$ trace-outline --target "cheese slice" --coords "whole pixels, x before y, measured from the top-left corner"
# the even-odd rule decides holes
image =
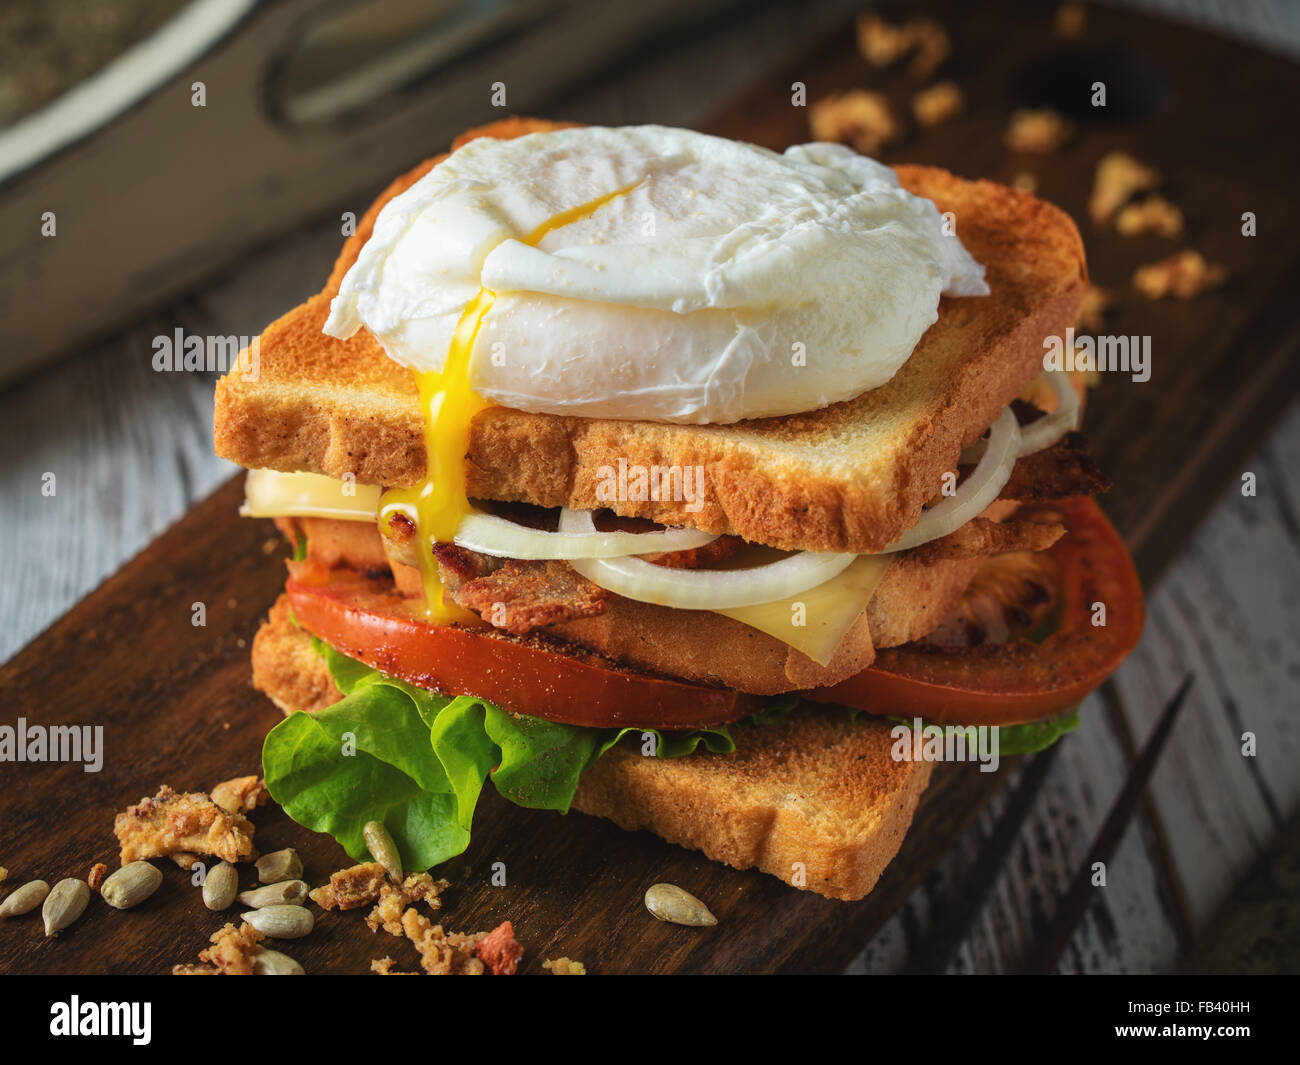
[[[279,517],[315,517],[331,519],[373,521],[377,520],[381,487],[357,484],[317,474],[301,472],[288,473],[267,469],[253,469],[248,472],[245,483],[245,502],[240,509],[241,516],[270,518]]]
[[[822,665],[828,664],[841,640],[869,603],[893,555],[862,555],[833,579],[788,598],[748,607],[716,611],[783,642]],[[312,473],[286,473],[265,469],[250,470],[245,483],[246,500],[239,513],[251,517],[315,517],[338,520],[377,521],[382,490],[379,486],[359,485]]]
[[[767,634],[789,645],[822,665],[827,665],[845,634],[869,603],[893,556],[889,555],[861,555],[840,574],[820,585],[785,599],[742,608],[715,611]]]

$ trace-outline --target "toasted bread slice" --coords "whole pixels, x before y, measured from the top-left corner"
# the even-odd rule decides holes
[[[737,750],[732,755],[695,754],[677,759],[644,758],[636,749],[615,748],[584,773],[574,803],[576,810],[607,818],[629,830],[647,828],[666,839],[737,868],[756,867],[798,887],[839,899],[859,899],[869,892],[901,844],[930,775],[931,763],[893,760],[889,725],[872,719],[852,723],[846,710],[804,705],[776,725],[733,727]],[[321,657],[311,649],[308,635],[291,622],[286,599],[279,600],[253,642],[254,683],[285,712],[318,710],[341,698]]]
[[[1027,194],[988,181],[965,181],[937,168],[906,166],[897,168],[903,185],[953,214],[960,239],[987,271],[990,297],[941,300],[938,319],[891,382],[851,400],[809,413],[719,426],[678,425],[554,416],[492,407],[475,416],[467,461],[470,494],[480,498],[589,509],[602,505],[596,489],[621,460],[648,468],[702,466],[706,476],[703,506],[669,499],[612,503],[624,515],[729,534],[785,549],[864,552],[883,549],[914,523],[960,454],[1041,369],[1043,339],[1072,325],[1087,283],[1079,231],[1066,213]],[[324,291],[266,328],[252,370],[239,366],[217,384],[214,445],[218,454],[244,466],[354,476],[359,483],[406,487],[423,481],[426,459],[416,389],[412,373],[391,361],[365,329],[343,342],[322,334],[331,298],[367,238],[380,208],[440,161],[432,158],[393,183],[369,210],[343,249]],[[485,127],[466,135],[509,137],[547,127],[519,121]]]

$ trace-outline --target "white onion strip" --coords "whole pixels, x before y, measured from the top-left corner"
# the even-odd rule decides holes
[[[852,554],[801,552],[773,563],[744,569],[708,570],[689,570],[661,567],[636,558],[571,560],[573,568],[600,587],[630,599],[686,610],[725,610],[752,606],[786,598],[821,584],[843,572],[857,556]],[[560,528],[562,532],[591,532],[594,528],[590,512],[577,512],[566,508],[561,511]]]
[[[1010,407],[1006,407],[991,427],[984,451],[975,469],[958,487],[956,493],[924,512],[919,522],[881,553],[890,553],[910,549],[947,535],[978,515],[995,500],[1010,476],[1020,449],[1021,435],[1017,420]]]
[[[1058,405],[1055,411],[1038,419],[1022,429],[1019,456],[1029,455],[1050,447],[1068,432],[1079,429],[1081,409],[1079,399],[1067,373],[1059,371],[1045,371],[1044,375],[1057,397]]]
[[[1063,371],[1043,371],[1041,376],[1052,389],[1058,400],[1057,409],[1022,428],[1019,456],[1024,456],[1042,451],[1056,443],[1067,433],[1078,429],[1081,421],[1081,407],[1078,395],[1070,380],[1070,375]],[[964,464],[977,463],[984,454],[986,441],[980,440],[962,452],[960,461]]]
[[[648,553],[681,551],[702,547],[717,538],[715,534],[687,528],[670,528],[642,533],[597,531],[593,525],[581,531],[563,530],[554,532],[529,528],[492,514],[474,513],[463,517],[453,540],[460,547],[492,556],[525,560],[576,560],[613,558]]]

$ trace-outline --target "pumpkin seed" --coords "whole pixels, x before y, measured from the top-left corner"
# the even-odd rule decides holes
[[[276,904],[243,913],[241,918],[258,931],[269,937],[277,939],[292,939],[301,938],[309,934],[314,927],[314,917],[310,911],[300,905]]]
[[[377,821],[369,821],[363,828],[363,838],[372,857],[383,866],[394,883],[400,886],[403,881],[403,869],[400,854],[390,834],[383,824]]]
[[[101,895],[109,905],[120,910],[132,908],[149,898],[162,884],[163,876],[160,870],[149,862],[141,860],[122,867],[106,878],[101,886]]]
[[[267,885],[301,878],[303,870],[301,861],[296,851],[292,847],[261,856],[255,864],[259,881]]]
[[[233,904],[238,891],[238,873],[236,867],[228,861],[222,861],[208,872],[203,882],[202,897],[205,905],[209,910],[216,911],[225,910]]]
[[[255,975],[305,975],[305,969],[294,959],[278,951],[262,948],[254,957],[252,962]]]
[[[49,884],[42,880],[33,880],[15,889],[0,905],[0,919],[26,914],[42,903],[50,892]]]
[[[285,882],[271,884],[255,889],[243,892],[238,895],[238,901],[242,904],[257,909],[279,904],[301,906],[307,899],[309,888],[303,880],[290,880]]]
[[[713,926],[717,924],[717,919],[703,902],[693,895],[676,885],[665,883],[656,883],[645,892],[645,905],[649,912],[659,920],[691,927]]]
[[[67,928],[79,918],[88,906],[91,891],[85,881],[73,878],[65,878],[57,883],[45,898],[42,910],[46,938],[50,937]]]

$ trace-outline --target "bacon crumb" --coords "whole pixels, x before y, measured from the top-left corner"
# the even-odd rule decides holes
[[[508,919],[483,937],[474,948],[475,955],[489,967],[493,975],[514,975],[525,951],[515,938],[512,924]]]

